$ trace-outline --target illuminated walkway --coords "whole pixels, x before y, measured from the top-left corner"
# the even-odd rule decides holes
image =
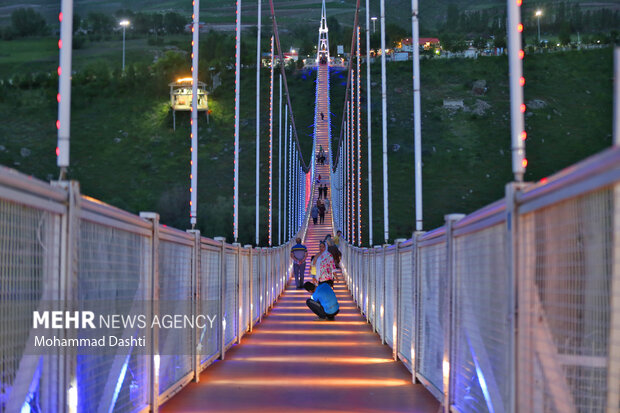
[[[294,283],[290,283],[285,292],[269,315],[237,345],[227,352],[225,360],[217,362],[202,373],[199,383],[192,383],[160,408],[162,412],[397,412],[436,412],[438,408],[437,400],[421,386],[411,384],[411,375],[402,363],[393,361],[391,349],[381,343],[379,338],[358,312],[343,283],[336,284],[335,289],[342,308],[335,321],[313,321],[316,317],[306,308],[307,291],[294,289]]]
[[[226,354],[225,360],[217,362],[202,373],[199,383],[191,384],[160,408],[162,412],[380,412],[435,413],[439,406],[437,400],[421,385],[413,385],[411,374],[402,363],[393,361],[391,349],[385,345],[361,316],[344,284],[339,281],[334,287],[340,303],[340,312],[334,321],[315,321],[316,317],[304,304],[309,295],[305,290],[295,290],[294,280],[290,280],[287,288],[267,317]],[[305,242],[309,250],[308,259],[318,251],[318,240],[333,232],[330,208],[323,225],[309,224]],[[327,66],[321,66],[318,73],[319,83],[317,102],[317,113],[329,114],[327,79]],[[328,116],[322,121],[317,115],[316,145],[329,150]],[[316,166],[316,174],[322,174],[322,183],[329,184],[329,165]],[[316,201],[318,193],[315,185],[312,201]],[[306,280],[310,277],[307,263]]]

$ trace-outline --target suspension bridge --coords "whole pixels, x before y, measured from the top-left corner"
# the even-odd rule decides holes
[[[350,62],[341,138],[333,143],[330,103],[330,63],[326,10],[323,2],[317,57],[313,152],[309,163],[301,156],[289,100],[285,144],[289,220],[285,225],[285,244],[273,247],[246,246],[201,236],[198,230],[183,231],[160,224],[157,212],[135,215],[81,194],[78,182],[63,180],[49,184],[4,167],[0,171],[0,385],[0,412],[241,412],[245,411],[372,412],[620,412],[620,150],[615,146],[537,183],[509,182],[504,198],[468,215],[446,214],[444,226],[381,246],[361,247],[361,178],[359,29],[357,12],[354,27]],[[317,255],[319,241],[341,229],[342,274],[333,287],[341,307],[335,321],[316,321],[304,302],[309,295],[292,282],[290,249],[298,236],[308,245],[309,255]],[[328,188],[330,203],[323,222],[312,223],[309,210],[319,197],[319,184]],[[63,112],[59,112],[59,166],[67,159]],[[180,316],[175,322],[141,323],[140,315],[152,321],[162,314]],[[102,330],[123,344],[97,347]],[[137,317],[137,323],[114,319],[114,314]],[[317,152],[322,146],[327,162],[318,162]],[[272,3],[275,44],[280,49]],[[66,343],[45,348],[48,341]],[[61,76],[61,93],[67,93]]]

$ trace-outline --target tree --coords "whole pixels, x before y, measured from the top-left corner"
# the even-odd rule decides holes
[[[87,18],[90,30],[94,33],[99,34],[103,34],[110,33],[115,25],[115,23],[112,17],[106,14],[99,12],[90,12]]]
[[[23,36],[42,35],[47,33],[48,29],[45,20],[42,15],[36,12],[31,8],[21,8],[14,11],[11,15],[11,19],[13,31],[17,36]]]
[[[495,37],[494,42],[494,47],[499,48],[506,48],[507,43],[506,42],[506,37],[504,36],[499,36],[499,35]]]
[[[450,3],[452,4],[448,5],[447,11],[447,15],[446,28],[448,30],[453,31],[457,29],[459,24],[459,14],[458,7],[456,4]]]
[[[562,45],[566,45],[570,44],[571,38],[570,26],[567,22],[563,24],[562,25],[558,35],[559,43]]]

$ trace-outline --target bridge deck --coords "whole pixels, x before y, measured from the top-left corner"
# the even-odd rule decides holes
[[[309,293],[295,289],[291,282],[286,291],[272,310],[254,330],[228,352],[224,361],[218,361],[203,372],[198,383],[191,383],[178,395],[162,406],[161,412],[366,412],[436,412],[439,404],[422,386],[411,384],[411,375],[401,363],[393,361],[390,348],[384,345],[359,313],[343,283],[337,283],[335,289],[342,308],[335,321],[313,321],[315,317],[304,304]]]
[[[202,373],[199,383],[193,383],[161,407],[161,412],[357,412],[383,412],[436,413],[439,403],[420,385],[411,384],[411,375],[401,363],[393,361],[391,349],[383,344],[358,311],[344,284],[339,281],[334,287],[340,303],[340,312],[334,321],[315,321],[315,316],[304,304],[309,295],[305,290],[295,290],[294,281],[290,281],[284,293],[272,310],[255,329],[227,353],[224,361],[217,362]],[[328,129],[329,106],[327,100],[327,66],[319,68],[319,91],[316,111],[326,114],[324,122],[317,116],[317,144],[327,150],[329,146]],[[318,251],[318,240],[332,232],[331,207],[322,226],[310,223],[305,241],[311,256]],[[316,173],[322,175],[322,183],[329,183],[329,168],[328,164],[316,167]],[[313,203],[317,198],[319,192],[315,189]]]

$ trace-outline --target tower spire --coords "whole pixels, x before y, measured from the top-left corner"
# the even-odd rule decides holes
[[[321,19],[319,31],[319,39],[317,51],[317,64],[324,64],[329,62],[329,53],[328,30],[327,24],[326,11],[325,0],[322,0],[322,6]]]

